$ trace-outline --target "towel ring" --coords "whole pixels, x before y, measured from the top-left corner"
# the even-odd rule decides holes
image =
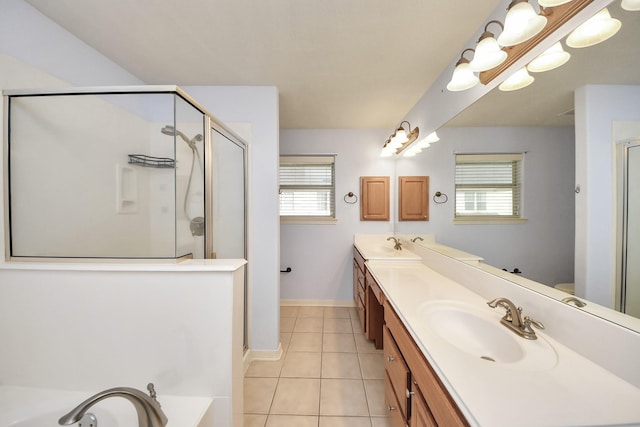
[[[447,202],[448,200],[448,196],[445,194],[439,191],[435,193],[433,197],[433,201],[437,204],[443,204]],[[444,198],[444,200],[440,199],[443,198]]]
[[[352,204],[354,204],[358,202],[358,197],[352,192],[350,192],[346,194],[343,199],[344,199],[345,203]],[[350,201],[346,199],[355,199],[352,201]]]

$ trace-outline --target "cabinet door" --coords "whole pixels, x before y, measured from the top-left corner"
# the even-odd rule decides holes
[[[407,427],[406,419],[401,411],[389,377],[387,373],[385,373],[385,406],[387,410],[388,420],[390,427]]]
[[[376,349],[383,349],[383,344],[384,310],[380,300],[380,297],[382,293],[378,284],[368,270],[366,268],[366,301],[366,337],[374,342]]]
[[[353,294],[354,302],[358,303],[357,302],[358,297],[359,279],[358,281],[359,273],[359,268],[358,264],[354,258],[353,265]]]
[[[406,394],[409,389],[409,370],[388,328],[384,326],[383,331],[383,336],[384,342],[383,349],[385,370],[388,378],[392,386],[391,388],[395,393],[395,397],[401,412],[405,417],[408,413],[408,402]]]
[[[389,221],[390,215],[389,203],[390,197],[390,178],[386,176],[368,177],[361,177],[361,221]]]
[[[428,194],[429,176],[401,176],[399,179],[399,221],[428,221],[429,217],[429,198]]]
[[[426,403],[416,383],[413,383],[414,390],[411,399],[411,412],[410,427],[438,427],[431,413],[428,408]]]

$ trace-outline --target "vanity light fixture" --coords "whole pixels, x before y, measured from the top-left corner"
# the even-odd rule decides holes
[[[566,40],[567,45],[573,48],[580,48],[592,46],[608,39],[617,33],[621,27],[621,23],[618,19],[612,18],[606,7],[583,23],[570,33]]]
[[[420,128],[416,127],[412,130],[409,121],[403,121],[390,137],[386,141],[380,155],[382,157],[390,157],[400,153],[418,138]],[[406,122],[407,128],[403,127]]]
[[[428,141],[427,138],[423,138],[423,139],[417,142],[415,146],[421,149],[425,149],[430,147],[429,146],[431,145],[431,142]]]
[[[574,0],[538,0],[539,5],[543,7],[554,7],[562,5]]]
[[[622,0],[621,6],[624,10],[631,11],[640,11],[640,0]]]
[[[434,143],[439,141],[440,139],[436,131],[432,131],[425,139],[430,143]]]
[[[393,156],[396,152],[396,148],[391,147],[390,139],[387,139],[387,140],[383,146],[382,152],[381,152],[380,156],[383,157],[389,157]]]
[[[412,146],[411,148],[407,149],[403,156],[406,157],[413,157],[422,152],[422,148],[421,148],[416,145],[417,146]]]
[[[500,45],[505,46],[513,46],[522,43],[532,38],[543,30],[547,22],[547,18],[537,14],[530,4],[528,0],[514,0],[510,3],[505,20],[504,29],[497,40]]]
[[[545,72],[559,67],[564,64],[569,60],[571,55],[563,49],[561,42],[559,41],[553,45],[533,60],[527,65],[527,70],[531,72]]]
[[[521,89],[532,84],[535,79],[528,73],[526,67],[523,67],[512,75],[499,85],[499,89],[502,91],[512,91],[516,90]]]
[[[479,72],[488,70],[497,66],[506,60],[508,55],[500,46],[495,38],[495,34],[488,31],[489,24],[496,23],[502,31],[504,28],[501,22],[496,20],[492,20],[485,25],[483,33],[478,40],[473,59],[470,61],[469,66],[472,71]]]
[[[470,68],[468,59],[464,58],[464,54],[468,51],[475,52],[474,49],[468,48],[463,51],[460,58],[456,64],[451,80],[446,86],[449,91],[461,91],[469,89],[475,86],[479,81],[479,79]]]
[[[410,129],[410,123],[404,120],[399,126],[394,133],[390,138],[391,146],[395,148],[400,148],[403,144],[407,142],[409,138],[408,137],[406,131],[403,127],[403,123],[407,123]]]

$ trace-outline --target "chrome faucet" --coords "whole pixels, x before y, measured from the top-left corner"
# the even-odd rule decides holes
[[[412,239],[411,240],[412,243],[415,243],[417,240],[424,241],[424,239],[422,237],[418,236]]]
[[[122,397],[130,401],[135,408],[138,416],[138,427],[165,427],[168,421],[167,417],[161,409],[160,404],[156,399],[156,394],[153,383],[149,383],[147,387],[149,392],[149,396],[143,392],[134,388],[124,387],[118,387],[102,391],[88,398],[67,414],[59,419],[59,425],[71,425],[81,420],[87,410],[101,400],[112,397]]]
[[[532,325],[539,329],[544,329],[544,325],[540,322],[533,319],[527,316],[522,317],[522,307],[517,307],[509,300],[505,298],[497,298],[486,303],[491,307],[495,308],[499,306],[506,310],[506,314],[502,317],[501,322],[502,324],[523,338],[533,340],[537,339],[535,332],[532,328]]]
[[[398,238],[392,236],[387,238],[387,241],[393,240],[395,242],[394,247],[395,250],[402,250],[402,244]]]

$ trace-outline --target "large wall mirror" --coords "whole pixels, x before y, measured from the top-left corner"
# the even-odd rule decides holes
[[[398,234],[428,233],[444,244],[478,255],[488,264],[508,271],[502,276],[526,287],[532,280],[549,286],[538,286],[534,289],[556,299],[561,299],[569,295],[553,287],[562,283],[576,283],[576,295],[588,303],[582,309],[640,332],[640,319],[621,313],[618,266],[620,238],[615,229],[622,208],[617,208],[615,152],[616,141],[640,136],[640,95],[630,104],[635,114],[610,113],[603,126],[607,141],[602,141],[604,149],[611,151],[612,160],[602,178],[580,170],[590,167],[592,158],[585,160],[584,156],[597,156],[596,152],[584,153],[577,143],[590,131],[595,117],[586,117],[598,108],[581,109],[582,122],[577,124],[574,112],[576,95],[589,85],[624,86],[640,91],[640,11],[622,10],[620,0],[616,0],[607,5],[611,16],[623,22],[620,31],[611,38],[597,45],[579,49],[565,48],[571,55],[569,62],[553,71],[533,74],[535,82],[526,88],[510,92],[494,89],[454,118],[437,131],[441,140],[419,155],[410,159],[399,157],[396,164],[396,175],[430,175],[430,193],[440,191],[448,196],[448,203],[436,204],[432,199],[429,223],[396,223],[395,229]],[[523,152],[525,160],[524,209],[527,224],[459,225],[453,224],[455,190],[454,175],[456,153],[494,153],[499,152]],[[586,236],[581,235],[580,225],[586,215],[581,197],[588,197],[595,203],[611,205],[612,217],[603,219],[603,235],[589,231]],[[577,284],[586,281],[576,273],[576,266],[598,256],[616,259],[616,264],[596,282],[585,288]],[[596,93],[588,101],[595,105],[608,105],[616,99],[614,90],[607,101],[600,103]],[[588,182],[578,182],[581,174],[589,177]],[[593,191],[601,181],[608,182],[598,191]],[[638,122],[628,121],[634,114]],[[517,268],[520,274],[511,274]]]

